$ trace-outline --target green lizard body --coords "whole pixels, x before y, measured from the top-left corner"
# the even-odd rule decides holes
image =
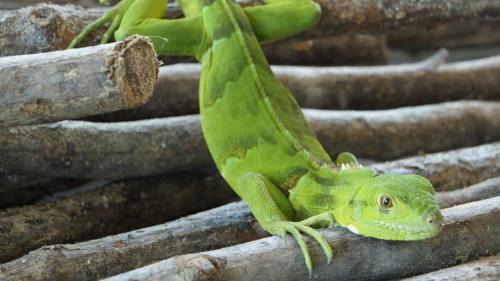
[[[332,226],[334,222],[364,236],[393,240],[416,240],[435,236],[441,229],[442,217],[436,204],[432,185],[424,178],[414,175],[378,175],[372,170],[360,167],[352,155],[343,153],[333,162],[307,125],[301,110],[290,93],[273,74],[259,44],[283,38],[308,28],[319,20],[320,12],[319,6],[311,0],[266,0],[262,6],[242,8],[232,0],[180,0],[181,6],[186,17],[178,20],[161,20],[167,0],[124,0],[99,21],[87,29],[72,43],[73,47],[88,33],[110,18],[114,22],[104,37],[104,42],[114,33],[116,39],[121,40],[132,34],[142,34],[150,37],[158,53],[196,56],[203,66],[200,84],[200,106],[202,129],[211,154],[222,175],[237,194],[247,202],[253,214],[265,230],[274,235],[292,234],[303,251],[308,269],[311,270],[312,262],[301,232],[311,236],[320,244],[330,260],[332,255],[330,246],[312,226]]]

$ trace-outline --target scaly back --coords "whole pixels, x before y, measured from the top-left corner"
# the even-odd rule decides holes
[[[298,105],[287,89],[274,77],[250,24],[242,8],[231,0],[207,1],[202,13],[206,34],[206,49],[201,58],[203,69],[200,84],[200,105],[203,129],[208,145],[217,165],[221,167],[229,157],[244,158],[246,152],[252,148],[261,149],[262,154],[286,153],[291,156],[301,154],[313,167],[332,162],[308,126]]]

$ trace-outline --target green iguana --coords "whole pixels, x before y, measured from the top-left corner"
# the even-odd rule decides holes
[[[83,31],[69,46],[74,47],[89,33],[107,21],[112,20],[111,26],[102,38],[105,44],[113,34],[116,40],[122,40],[130,35],[137,34],[148,36],[159,54],[195,56],[202,65],[200,85],[200,105],[202,129],[211,154],[220,172],[232,188],[249,206],[260,225],[270,234],[282,236],[289,232],[295,238],[303,253],[307,268],[311,273],[312,261],[301,232],[317,240],[330,262],[332,255],[330,244],[312,227],[324,227],[338,224],[357,234],[388,240],[415,240],[433,237],[441,230],[442,216],[436,204],[431,183],[423,177],[415,175],[377,175],[374,171],[360,166],[352,154],[342,152],[334,163],[308,126],[298,105],[290,93],[273,74],[259,44],[280,39],[302,31],[317,23],[320,17],[320,6],[311,0],[265,0],[263,5],[242,8],[232,0],[179,0],[185,19],[160,19],[165,11],[168,0],[124,0]]]

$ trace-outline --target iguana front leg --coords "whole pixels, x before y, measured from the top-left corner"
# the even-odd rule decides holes
[[[253,173],[246,173],[240,179],[235,190],[249,206],[253,214],[264,230],[273,235],[277,235],[284,237],[286,233],[290,233],[295,239],[300,247],[305,259],[306,265],[310,274],[312,269],[312,261],[308,249],[301,232],[310,236],[317,241],[324,251],[329,263],[332,257],[332,250],[327,241],[314,229],[309,226],[317,224],[328,225],[333,225],[333,220],[331,214],[327,213],[312,217],[302,221],[297,222],[291,221],[296,214],[289,200],[285,196],[271,181],[261,174]]]
[[[191,17],[178,19],[161,19],[166,9],[168,0],[123,0],[98,20],[87,27],[81,34],[77,36],[69,46],[71,48],[76,46],[90,33],[111,19],[113,22],[111,26],[103,37],[103,44],[114,34],[116,41],[122,40],[131,35],[138,34],[149,37],[152,41],[156,52],[163,55],[180,55],[195,56],[199,50],[203,36],[203,25],[201,15],[195,15],[195,11],[190,11]]]

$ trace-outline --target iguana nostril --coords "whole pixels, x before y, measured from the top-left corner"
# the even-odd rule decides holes
[[[440,221],[440,215],[439,213],[437,214],[432,214],[427,216],[426,221],[428,224],[439,223]]]

